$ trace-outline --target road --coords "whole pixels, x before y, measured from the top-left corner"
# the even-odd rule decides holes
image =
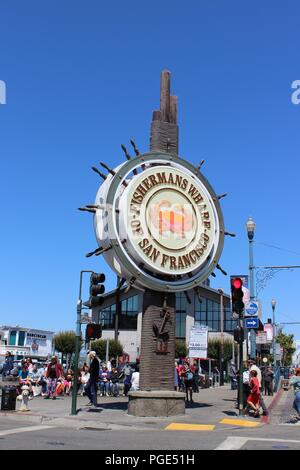
[[[292,392],[284,392],[278,404],[272,412],[270,422],[266,424],[254,420],[248,421],[229,414],[220,416],[219,412],[214,415],[211,408],[197,408],[192,412],[181,419],[168,420],[152,419],[140,421],[135,425],[133,419],[123,420],[122,424],[106,423],[101,427],[100,421],[94,420],[94,423],[86,425],[82,420],[73,426],[67,426],[56,421],[39,422],[33,417],[27,416],[25,421],[21,415],[14,415],[7,418],[0,415],[0,449],[35,449],[68,449],[73,450],[96,449],[117,451],[122,450],[169,450],[177,452],[181,450],[248,449],[289,450],[300,449],[300,423],[292,424],[288,422],[291,410],[291,405],[293,397]],[[118,415],[122,411],[115,411]]]

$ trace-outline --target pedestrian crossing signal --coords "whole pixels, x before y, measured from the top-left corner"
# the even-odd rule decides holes
[[[86,330],[86,342],[88,342],[91,340],[98,339],[102,337],[102,325],[93,323],[91,323],[87,325]]]

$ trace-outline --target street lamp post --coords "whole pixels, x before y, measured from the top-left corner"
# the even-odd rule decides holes
[[[83,273],[93,273],[93,271],[88,271],[84,270],[80,272],[79,299],[78,297],[77,305],[76,312],[77,312],[76,331],[75,353],[74,358],[74,380],[72,394],[71,415],[77,415],[77,399],[78,377],[78,365],[80,352],[81,342],[81,324],[82,302],[82,279]]]
[[[224,293],[222,289],[218,289],[218,291],[220,295],[220,317],[221,335],[221,339],[220,358],[220,386],[224,386],[224,302],[223,297]]]
[[[246,228],[249,242],[249,263],[250,285],[250,301],[253,301],[255,297],[254,292],[254,268],[255,270],[253,259],[253,241],[255,229],[256,225],[253,219],[250,216],[246,224]],[[256,359],[256,337],[255,330],[252,328],[250,331],[250,346],[251,344],[250,353],[250,359]]]
[[[275,314],[276,300],[274,299],[272,299],[271,304],[272,305],[273,317],[272,321],[273,323],[273,342],[272,340],[273,348],[273,366],[275,369],[276,365],[276,360],[275,343]]]

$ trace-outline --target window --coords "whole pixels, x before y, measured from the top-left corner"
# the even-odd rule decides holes
[[[13,331],[10,331],[10,334],[9,345],[16,345],[16,338],[17,332],[15,330],[11,330]]]
[[[200,298],[195,297],[195,326],[208,326],[209,331],[217,332],[221,332],[220,313],[220,303],[216,301],[210,299]],[[224,306],[224,331],[231,332],[236,328],[236,322],[232,318],[232,313],[230,307]]]
[[[24,346],[25,342],[25,331],[19,331],[18,344],[18,346]]]
[[[186,298],[184,293],[177,293],[176,296],[176,338],[185,338],[186,336]]]
[[[118,330],[137,330],[138,303],[138,294],[121,301],[121,312],[119,316],[118,323]],[[99,315],[99,323],[101,323],[104,330],[111,329],[115,329],[115,324],[116,304],[113,304],[100,310]]]
[[[138,295],[134,296],[133,296],[126,299],[121,302],[121,314],[119,320],[119,329],[128,330],[133,330],[137,329],[138,302]]]

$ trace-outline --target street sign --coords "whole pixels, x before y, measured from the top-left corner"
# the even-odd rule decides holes
[[[189,358],[200,358],[204,359],[207,358],[208,333],[208,327],[203,326],[201,327],[192,327],[190,332],[189,347]]]
[[[261,332],[257,332],[256,339],[256,344],[266,344],[267,342],[267,333],[263,331],[259,331]]]
[[[273,338],[273,325],[271,323],[267,323],[265,324],[264,325],[264,330],[267,334],[267,342],[272,342]]]
[[[80,320],[81,323],[83,324],[87,324],[91,322],[91,317],[90,317],[87,315],[81,315]]]
[[[259,322],[257,318],[246,318],[245,320],[245,324],[246,328],[258,328]]]
[[[244,312],[245,317],[254,317],[258,315],[258,313],[259,307],[257,302],[253,301],[249,302],[247,302],[245,306],[245,314]]]

